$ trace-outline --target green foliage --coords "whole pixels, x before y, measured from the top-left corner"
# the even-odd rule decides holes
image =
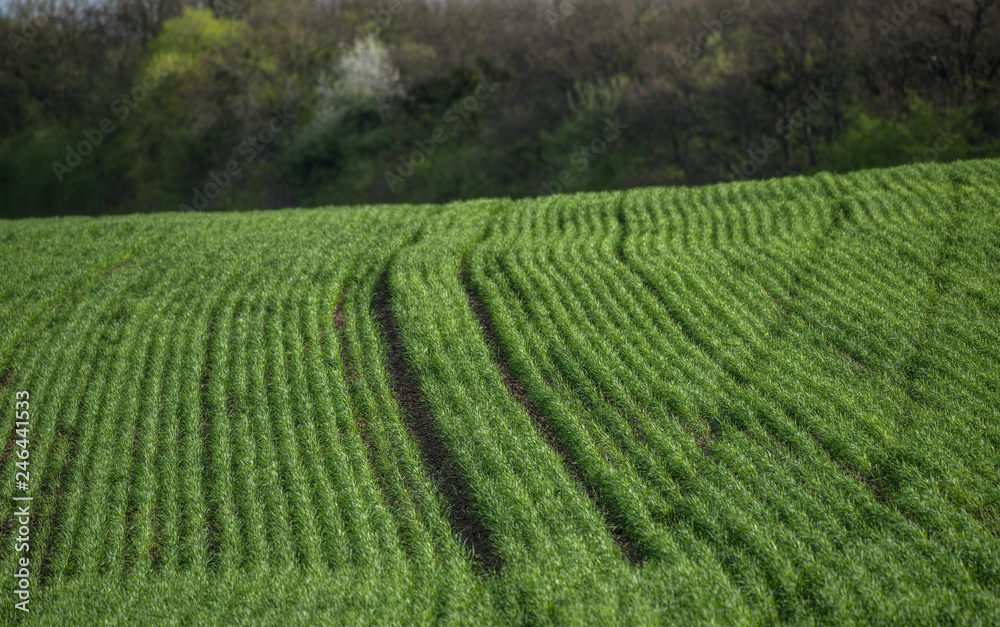
[[[617,76],[607,81],[594,84],[577,84],[567,96],[570,112],[552,132],[542,131],[539,135],[542,157],[547,166],[543,171],[548,179],[557,180],[562,171],[571,174],[571,182],[565,186],[567,191],[608,189],[621,186],[616,173],[624,158],[619,151],[627,141],[620,130],[616,130],[616,123],[624,121],[621,117],[624,95],[630,83],[625,76]]]
[[[940,109],[914,95],[906,115],[896,118],[880,118],[870,116],[861,110],[856,110],[848,116],[848,126],[845,134],[831,145],[824,160],[823,169],[846,171],[923,161],[951,161],[970,157],[973,153],[969,140],[976,134],[971,125],[969,109]]]
[[[85,140],[79,129],[62,129],[57,127],[36,130],[0,140],[0,207],[4,207],[5,217],[16,217],[44,215],[109,213],[109,206],[103,197],[103,191],[98,181],[96,157],[89,155],[68,173],[64,172],[60,182],[52,162],[66,162],[67,146],[75,148],[79,142]]]
[[[349,179],[364,170],[363,165],[387,151],[392,145],[391,135],[385,127],[377,100],[371,99],[353,105],[340,113],[336,119],[329,121],[321,121],[307,126],[298,133],[295,139],[281,155],[282,162],[297,183],[309,187],[318,187],[338,179]]]
[[[611,190],[641,186],[698,185],[749,177],[765,178],[1000,155],[1000,46],[1000,3],[978,0],[981,10],[944,9],[904,15],[875,0],[813,0],[809,3],[738,0],[656,0],[618,4],[561,0],[548,9],[529,2],[358,0],[259,0],[71,2],[12,0],[0,16],[0,38],[8,52],[0,62],[0,173],[3,216],[152,212],[189,207],[235,159],[241,174],[201,210],[275,209],[290,206],[463,200],[475,197],[532,197],[552,191]],[[117,127],[88,161],[56,189],[41,171],[64,153],[55,136],[72,138],[106,119]],[[500,86],[458,127],[445,118],[474,94],[483,79]],[[264,131],[277,111],[296,116],[251,159],[244,143]],[[629,125],[628,137],[595,155],[606,117]],[[448,139],[416,165],[405,162],[439,127],[448,130]],[[948,127],[960,136],[941,150],[934,147]],[[412,171],[401,185],[387,185],[385,174]],[[142,87],[151,75],[163,77],[151,91]]]
[[[215,17],[211,10],[185,7],[182,15],[166,22],[162,30],[150,48],[148,61],[141,66],[141,70],[159,70],[193,79],[212,70],[213,56],[222,54],[245,41],[249,33],[249,26],[241,20],[232,20]]]
[[[154,210],[175,210],[179,202],[190,203],[193,188],[202,186],[210,171],[224,165],[233,155],[243,138],[238,134],[242,129],[232,112],[247,109],[250,97],[241,92],[240,83],[256,63],[265,63],[267,58],[249,54],[249,28],[244,21],[215,18],[210,10],[187,8],[181,16],[166,22],[133,80],[134,87],[142,86],[147,76],[163,76],[158,85],[121,120],[123,131],[114,156],[119,170],[126,172],[124,183],[133,191],[136,206]],[[263,93],[257,96],[272,106],[274,99]]]

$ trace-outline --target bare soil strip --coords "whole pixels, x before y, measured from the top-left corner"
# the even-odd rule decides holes
[[[418,445],[428,472],[450,505],[448,513],[452,529],[463,543],[472,551],[475,560],[487,574],[498,574],[503,564],[494,547],[492,534],[479,517],[468,481],[450,456],[447,445],[434,423],[432,412],[405,357],[404,346],[400,337],[392,308],[387,274],[380,279],[372,304],[376,322],[381,329],[388,345],[386,368],[391,378],[407,429]]]
[[[466,292],[469,305],[474,314],[483,333],[492,358],[502,378],[509,393],[529,416],[543,438],[560,459],[571,477],[594,503],[605,519],[606,525],[615,543],[628,563],[637,564],[643,562],[643,555],[636,542],[622,535],[613,525],[609,524],[610,518],[597,493],[582,477],[572,458],[542,413],[526,393],[524,384],[513,375],[508,368],[509,356],[497,334],[485,305],[474,292],[466,277],[462,275],[460,279]]]

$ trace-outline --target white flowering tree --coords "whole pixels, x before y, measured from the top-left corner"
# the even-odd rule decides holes
[[[315,107],[316,121],[324,124],[337,121],[351,106],[373,99],[383,108],[391,99],[405,95],[399,71],[391,62],[385,45],[372,35],[356,40],[351,49],[338,60],[332,75],[323,74],[316,91],[316,103]]]

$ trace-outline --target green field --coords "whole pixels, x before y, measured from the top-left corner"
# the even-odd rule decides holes
[[[721,185],[418,206],[355,207],[232,214],[174,214],[0,221],[0,388],[3,400],[0,517],[1,622],[27,618],[43,623],[520,624],[865,623],[998,624],[1000,610],[1000,160]],[[13,610],[15,464],[19,461],[14,408],[16,390],[30,392],[31,613]]]

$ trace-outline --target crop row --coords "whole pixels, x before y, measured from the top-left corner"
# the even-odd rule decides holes
[[[691,621],[854,620],[860,612],[906,623],[998,615],[1000,611],[1000,420],[999,411],[1000,230],[995,162],[982,162],[708,187],[459,203],[443,206],[30,221],[1,224],[0,388],[30,390],[37,419],[32,441],[35,584],[53,590],[112,575],[134,583],[273,576],[325,588],[335,581],[359,613],[380,598],[425,622],[467,616],[508,621],[640,621],[682,616]],[[0,542],[9,546],[15,461],[8,436],[0,464]],[[13,570],[15,553],[3,551],[0,568]]]

